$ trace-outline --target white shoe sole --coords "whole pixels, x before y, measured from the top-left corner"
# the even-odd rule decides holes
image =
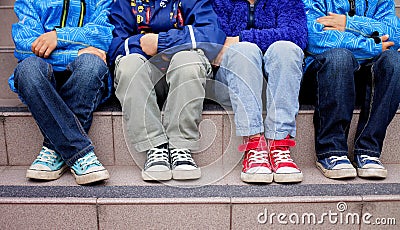
[[[172,175],[171,170],[161,171],[146,171],[142,170],[142,179],[145,181],[163,181],[170,180],[172,179]]]
[[[387,176],[387,170],[385,169],[376,169],[372,168],[366,169],[357,168],[357,173],[359,177],[368,178],[386,178]]]
[[[63,174],[68,168],[67,164],[66,166],[65,164],[63,167],[56,171],[44,171],[28,169],[26,175],[27,178],[42,180],[55,180],[61,177]]]
[[[273,179],[273,174],[271,173],[259,173],[249,174],[242,172],[240,177],[243,182],[252,183],[272,183]]]
[[[201,177],[201,169],[199,168],[195,168],[197,169],[187,170],[178,170],[176,169],[172,170],[172,178],[176,180],[184,180],[197,179]]]
[[[92,172],[84,175],[77,175],[71,168],[71,171],[76,181],[76,183],[80,185],[92,183],[109,179],[111,177],[106,169],[99,171]]]
[[[317,167],[322,173],[325,177],[333,179],[350,178],[355,178],[357,175],[356,169],[354,168],[349,168],[332,170],[328,170],[323,167],[319,162],[315,162]]]
[[[303,176],[302,172],[297,172],[299,173],[274,173],[274,181],[278,183],[292,183],[301,182],[303,178]]]

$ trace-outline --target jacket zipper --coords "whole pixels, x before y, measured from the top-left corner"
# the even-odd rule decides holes
[[[81,0],[81,7],[80,16],[78,22],[78,27],[82,27],[83,25],[84,17],[86,13],[86,5],[85,0]]]
[[[247,29],[253,28],[254,27],[255,17],[254,19],[255,8],[258,2],[258,0],[257,0],[253,3],[255,4],[251,4],[247,1],[249,12],[248,18]]]
[[[68,0],[64,0],[63,4],[63,8],[61,17],[60,26],[59,24],[58,28],[62,28],[65,27],[68,14],[69,7],[70,1]]]
[[[55,28],[62,28],[66,26],[66,23],[68,15],[70,0],[64,0],[63,3],[63,8],[60,23],[60,25]],[[84,22],[84,17],[86,13],[86,5],[85,0],[80,0],[80,4],[81,8],[80,14],[78,22],[78,27],[82,27]]]

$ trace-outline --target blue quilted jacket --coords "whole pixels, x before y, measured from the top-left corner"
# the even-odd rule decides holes
[[[359,63],[362,63],[373,58],[382,52],[382,43],[375,43],[372,35],[378,33],[377,37],[387,34],[389,35],[389,40],[395,42],[395,46],[390,49],[398,49],[400,44],[400,31],[399,19],[396,18],[394,0],[355,0],[355,16],[349,16],[350,4],[348,0],[304,0],[306,8],[308,30],[309,42],[307,49],[308,56],[305,63],[309,64],[314,60],[313,55],[320,54],[329,49],[334,48],[345,48],[352,51]],[[335,30],[324,31],[322,24],[316,22],[317,18],[327,15],[328,12],[346,15],[346,31],[343,32]]]
[[[229,36],[239,36],[241,41],[245,41],[257,44],[264,53],[272,43],[281,40],[291,41],[303,49],[307,46],[307,34],[306,17],[302,0],[256,0],[254,7],[254,15],[250,15],[250,5],[247,0],[213,0],[213,7],[218,16],[218,20],[223,31]]]
[[[67,65],[75,59],[79,50],[86,47],[91,46],[107,51],[111,42],[113,26],[109,23],[108,14],[113,0],[17,0],[14,6],[14,10],[19,20],[18,22],[12,25],[12,35],[15,45],[15,50],[14,54],[18,61],[21,61],[28,57],[36,55],[31,50],[32,43],[42,34],[51,31],[55,29],[57,33],[57,47],[51,54],[49,58],[42,59],[52,65],[55,71],[61,71],[65,70]],[[15,93],[17,90],[14,86],[14,76],[12,75],[9,80],[10,87]],[[111,75],[110,74],[108,87],[110,94],[112,85]]]
[[[140,39],[144,34],[149,32],[158,34],[158,53],[162,52],[167,55],[172,55],[180,50],[197,49],[202,49],[207,57],[211,60],[215,58],[225,40],[225,34],[219,29],[215,13],[209,0],[116,0],[112,8],[110,16],[110,21],[115,27],[112,43],[109,50],[110,65],[113,65],[117,56],[121,55],[125,56],[131,53],[139,53],[150,59],[141,49],[140,44]]]

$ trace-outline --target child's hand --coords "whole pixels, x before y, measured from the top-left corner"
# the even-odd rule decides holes
[[[55,30],[48,32],[41,35],[32,43],[32,47],[31,48],[32,52],[36,54],[37,56],[45,58],[48,58],[57,46],[57,35]]]

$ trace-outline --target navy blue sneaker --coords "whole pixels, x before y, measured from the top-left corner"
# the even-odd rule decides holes
[[[318,169],[323,173],[325,177],[334,179],[343,178],[353,178],[357,176],[356,170],[352,165],[347,156],[330,156],[332,157],[328,157],[321,160],[317,160],[316,164]]]
[[[373,178],[386,178],[387,176],[387,171],[381,162],[378,157],[373,157],[366,155],[355,155],[355,162],[357,170],[357,173],[359,177]]]
[[[172,179],[172,175],[171,168],[169,160],[169,153],[168,148],[166,145],[162,145],[151,149],[147,151],[147,159],[144,165],[144,169],[142,171],[142,179],[145,181],[163,181]]]

